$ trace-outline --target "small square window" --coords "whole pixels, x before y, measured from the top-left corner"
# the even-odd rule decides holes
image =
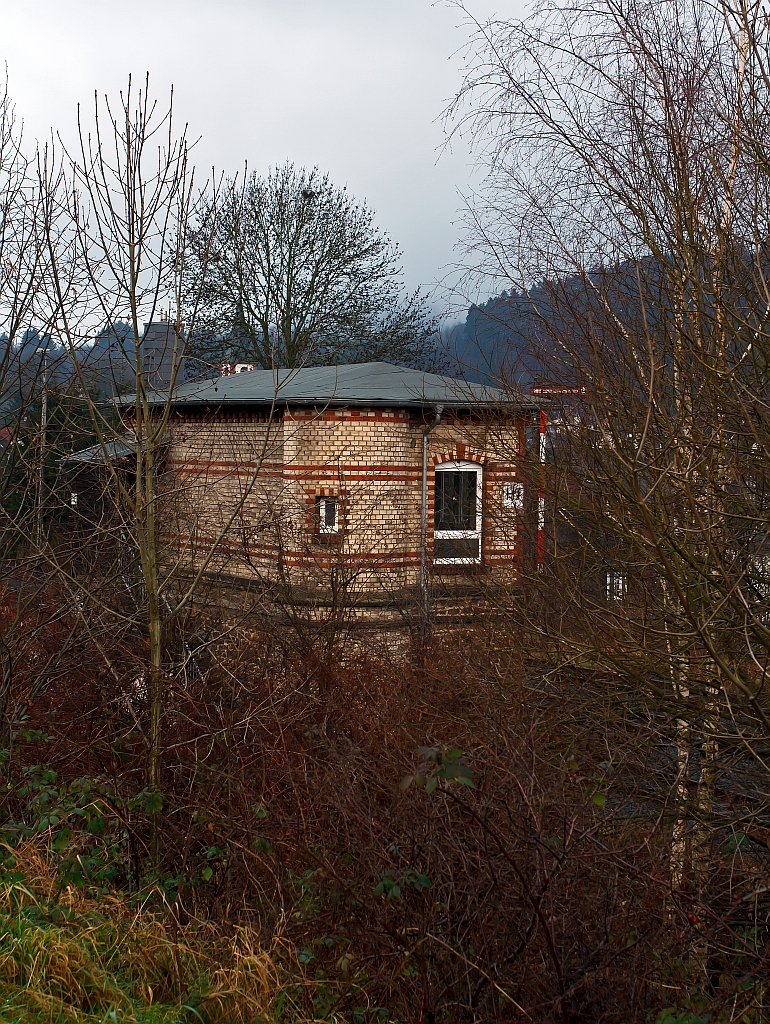
[[[524,507],[524,484],[519,482],[505,482],[503,485],[503,504],[504,508],[522,511]]]
[[[339,506],[337,497],[320,497],[317,499],[318,519],[318,525],[319,533],[324,534],[334,534],[339,532]]]

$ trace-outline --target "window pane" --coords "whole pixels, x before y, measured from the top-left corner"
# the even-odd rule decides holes
[[[626,597],[628,582],[628,574],[622,569],[612,568],[607,571],[606,578],[606,589],[608,601],[622,601]]]
[[[479,538],[440,539],[436,538],[434,542],[434,559],[470,559],[479,560]]]
[[[320,497],[316,499],[317,505],[317,528],[320,532],[325,534],[337,532],[339,528],[338,511],[338,499],[335,497]]]
[[[476,507],[477,475],[476,471],[438,471],[436,475],[435,530],[476,530]]]

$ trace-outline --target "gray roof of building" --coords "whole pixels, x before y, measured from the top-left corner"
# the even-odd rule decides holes
[[[247,405],[356,405],[410,407],[432,407],[438,405],[458,408],[510,406],[534,407],[535,403],[529,396],[517,395],[495,388],[380,362],[277,370],[256,370],[183,385],[175,390],[172,402],[178,406]],[[150,402],[164,405],[168,398],[162,391],[150,395]],[[125,405],[133,404],[134,396],[124,396],[117,401]]]
[[[137,448],[136,441],[132,435],[126,435],[125,440],[117,439],[94,445],[86,449],[64,456],[56,461],[63,464],[87,464],[92,465],[105,464],[108,459],[110,462],[136,455]]]

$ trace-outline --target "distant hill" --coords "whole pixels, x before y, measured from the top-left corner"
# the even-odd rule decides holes
[[[542,325],[549,306],[547,295],[543,287],[537,286],[528,295],[515,290],[505,291],[482,304],[472,305],[469,309],[464,323],[453,328],[446,340],[447,353],[452,372],[469,380],[492,384],[504,381],[526,391],[538,380],[547,375],[543,358],[546,340]]]
[[[647,329],[657,330],[670,319],[671,299],[667,294],[668,269],[649,256],[638,260],[591,272],[584,277],[569,275],[537,284],[526,293],[511,289],[469,308],[464,324],[454,327],[446,341],[447,357],[452,364],[452,371],[472,381],[495,384],[503,383],[526,391],[540,380],[571,386],[582,367],[589,368],[596,357],[593,346],[606,346],[607,358],[613,358],[626,330],[629,338],[642,337]],[[645,303],[640,303],[640,287]],[[583,348],[586,358],[578,357]]]

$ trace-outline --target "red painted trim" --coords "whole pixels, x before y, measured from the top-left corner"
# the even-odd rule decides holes
[[[541,409],[539,418],[540,428],[540,483],[538,495],[538,514],[537,553],[538,566],[543,566],[545,553],[545,531],[544,527],[545,515],[545,438],[547,430],[547,415],[545,410]]]

